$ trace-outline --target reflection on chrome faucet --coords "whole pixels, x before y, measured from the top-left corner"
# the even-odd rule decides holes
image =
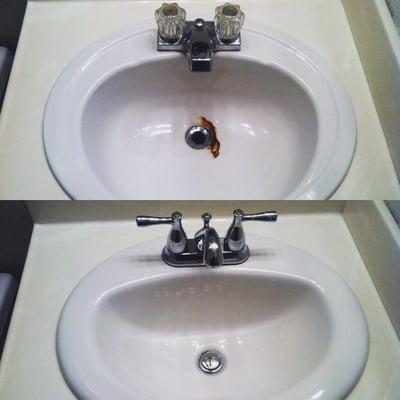
[[[204,225],[203,228],[196,233],[194,239],[196,243],[198,251],[203,252],[203,263],[205,266],[213,268],[221,266],[223,264],[223,260],[222,247],[220,239],[215,229],[210,227],[209,223],[212,217],[210,213],[204,213],[202,217]]]
[[[250,254],[245,238],[245,234],[242,225],[242,221],[277,221],[277,214],[274,210],[255,214],[244,214],[242,210],[235,210],[233,214],[234,218],[228,230],[225,238],[220,238],[214,228],[210,227],[210,221],[212,217],[209,213],[202,214],[203,226],[195,235],[193,239],[188,239],[182,225],[182,214],[176,211],[169,217],[137,216],[136,221],[138,226],[145,226],[159,224],[168,224],[172,225],[167,239],[167,243],[162,252],[162,258],[165,263],[174,267],[204,267],[214,268],[224,265],[231,265],[240,264],[246,261]]]
[[[216,8],[214,21],[208,21],[198,18],[194,21],[186,21],[186,12],[176,3],[164,3],[155,13],[158,29],[158,35],[157,50],[162,51],[176,51],[183,52],[187,54],[191,71],[211,71],[213,58],[213,53],[219,51],[239,51],[241,46],[241,40],[240,33],[244,20],[244,15],[239,6],[228,3]]]

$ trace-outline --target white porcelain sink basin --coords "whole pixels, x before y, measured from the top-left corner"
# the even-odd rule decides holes
[[[270,30],[253,23],[246,23],[241,52],[215,54],[213,71],[206,73],[191,73],[184,55],[172,52],[163,53],[155,51],[156,31],[152,22],[107,36],[82,51],[63,71],[49,98],[44,118],[44,145],[49,164],[58,182],[71,197],[80,199],[321,199],[328,198],[341,183],[351,163],[356,141],[356,125],[352,105],[344,86],[327,65],[314,51],[286,34]],[[185,143],[185,132],[202,117],[213,122],[221,145],[219,157],[215,158],[206,150],[194,150]]]
[[[89,273],[72,292],[61,314],[57,335],[57,349],[59,362],[66,381],[78,399],[93,400],[290,400],[343,400],[357,381],[364,367],[368,351],[368,333],[362,310],[350,288],[326,265],[314,257],[287,244],[255,236],[248,236],[251,255],[247,262],[238,266],[226,266],[213,270],[201,268],[174,268],[163,264],[160,258],[163,238],[132,247],[113,256]],[[198,368],[199,355],[208,350],[218,351],[225,360],[225,367],[213,376],[205,373]]]

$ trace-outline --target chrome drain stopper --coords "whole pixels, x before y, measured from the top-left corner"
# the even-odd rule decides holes
[[[210,350],[203,352],[200,356],[198,361],[198,365],[201,371],[208,374],[214,374],[220,372],[225,365],[225,361],[222,355],[218,352],[214,350]]]
[[[211,141],[211,135],[210,133],[205,127],[201,126],[193,126],[186,132],[185,139],[187,144],[191,147],[195,149],[204,149],[206,148],[210,145]]]

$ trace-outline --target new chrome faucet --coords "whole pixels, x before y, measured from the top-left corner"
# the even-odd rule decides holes
[[[274,210],[255,214],[244,214],[242,210],[235,210],[233,214],[234,218],[228,230],[225,238],[220,238],[215,229],[210,226],[211,215],[207,213],[202,215],[203,222],[203,226],[195,235],[193,239],[188,239],[182,225],[182,214],[176,211],[169,217],[137,216],[136,221],[138,226],[145,226],[159,224],[172,224],[167,240],[167,243],[162,251],[162,258],[165,263],[174,267],[199,267],[203,266],[214,268],[224,265],[231,265],[240,264],[246,261],[251,253],[246,243],[245,234],[242,225],[242,221],[277,221],[277,214]]]
[[[234,5],[227,3],[216,8],[214,21],[208,21],[198,18],[194,21],[186,21],[186,13],[184,9],[179,7],[177,3],[164,3],[155,13],[158,28],[157,51],[177,51],[186,53],[188,58],[191,71],[212,71],[213,53],[219,51],[239,51],[241,46],[241,40],[240,33],[244,20],[244,14],[238,5]]]

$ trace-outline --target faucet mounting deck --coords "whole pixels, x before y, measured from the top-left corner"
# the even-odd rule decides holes
[[[193,21],[185,21],[186,13],[177,3],[165,3],[155,12],[158,29],[157,51],[174,51],[183,52],[187,54],[191,71],[211,71],[213,60],[213,53],[219,51],[239,51],[241,47],[241,42],[240,31],[244,21],[244,15],[239,6],[228,3],[216,8],[214,21],[205,21],[199,17]]]

